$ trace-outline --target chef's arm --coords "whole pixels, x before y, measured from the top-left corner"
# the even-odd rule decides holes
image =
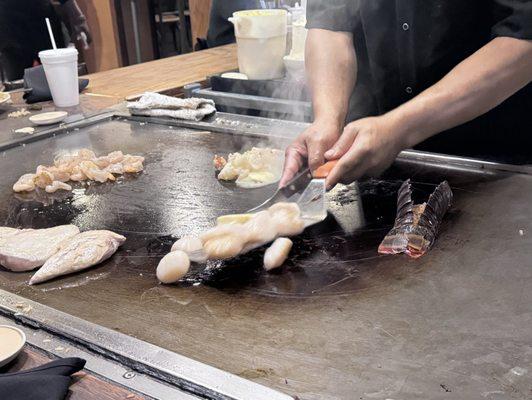
[[[394,127],[402,143],[401,147],[408,148],[413,146],[433,135],[469,121],[487,112],[498,105],[532,81],[532,41],[505,37],[497,37],[457,66],[440,81],[410,101],[385,115]]]
[[[364,176],[378,175],[390,165],[401,150],[409,148],[438,133],[467,122],[491,110],[532,81],[532,41],[507,37],[499,37],[494,39],[458,65],[441,80],[411,100],[382,116],[366,118],[352,122],[346,126],[341,137],[331,150],[325,153],[326,160],[340,159],[327,178],[327,184],[330,188],[340,181],[352,181]]]
[[[348,109],[350,97],[356,81],[357,65],[352,34],[347,32],[339,32],[321,29],[310,29],[308,35],[306,43],[306,65],[308,85],[311,90],[314,114],[314,121],[312,125],[299,135],[296,139],[286,150],[286,158],[283,176],[280,182],[280,186],[287,184],[307,162],[311,170],[314,170],[325,162],[324,153],[337,141],[343,130]]]
[[[349,105],[349,100],[355,85],[357,70],[357,65],[353,42],[353,37],[351,33],[343,32],[336,32],[320,29],[310,29],[306,44],[306,68],[309,88],[311,92],[315,121],[327,121],[343,128]]]

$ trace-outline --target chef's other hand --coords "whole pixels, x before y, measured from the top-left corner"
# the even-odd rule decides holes
[[[326,185],[329,190],[339,182],[350,183],[364,176],[378,176],[388,168],[393,162],[402,148],[399,138],[395,133],[390,124],[384,117],[369,117],[352,122],[345,127],[342,135],[332,148],[325,153],[325,159],[330,160],[339,160],[337,164],[331,171],[326,180]]]
[[[82,40],[82,32],[85,36],[87,45],[92,42],[92,38],[87,23],[85,16],[77,4],[76,0],[67,0],[62,6],[62,10],[64,10],[70,30],[71,39],[73,42],[77,41]]]
[[[278,187],[283,187],[294,178],[307,161],[311,171],[313,171],[320,166],[324,164],[325,160],[324,153],[332,147],[337,141],[340,136],[342,128],[335,123],[327,121],[315,121],[312,125],[299,135],[293,143],[286,149],[284,169],[282,177]]]

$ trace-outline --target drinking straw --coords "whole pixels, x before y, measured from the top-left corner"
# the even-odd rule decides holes
[[[57,48],[55,40],[51,26],[49,18],[45,18],[51,42],[54,50],[57,50]]]

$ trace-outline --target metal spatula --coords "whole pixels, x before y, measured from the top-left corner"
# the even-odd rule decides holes
[[[325,182],[327,175],[338,161],[330,161],[317,169],[313,176],[308,168],[299,174],[283,188],[277,190],[274,195],[259,206],[247,211],[253,213],[264,210],[279,202],[293,202],[297,203],[301,211],[301,215],[305,222],[307,227],[323,221],[327,216],[327,209],[325,201],[325,195],[326,191]]]

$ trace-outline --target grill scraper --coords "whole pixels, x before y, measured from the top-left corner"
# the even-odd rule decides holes
[[[305,228],[321,222],[327,218],[327,208],[325,198],[326,191],[325,182],[329,173],[338,161],[337,160],[328,162],[316,170],[313,175],[308,168],[300,173],[284,187],[277,190],[274,195],[258,206],[247,211],[247,213],[255,213],[267,209],[273,205],[280,202],[293,202],[297,203],[301,211],[301,216],[305,223]]]

